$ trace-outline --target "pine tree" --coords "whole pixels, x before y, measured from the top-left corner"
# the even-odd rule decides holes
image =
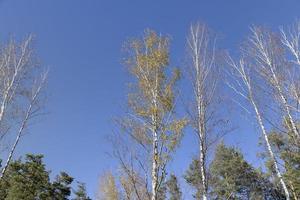
[[[166,182],[162,182],[160,186],[157,194],[157,200],[166,200],[167,198],[167,187]]]
[[[70,184],[73,182],[73,178],[68,175],[68,174],[64,172],[60,172],[62,173],[58,176],[57,176],[55,181],[53,182],[52,187],[52,191],[51,198],[53,198],[57,200],[67,200],[71,193],[71,188]]]
[[[297,138],[295,138],[292,132],[289,128],[288,122],[286,119],[286,124],[285,122],[284,126],[287,131],[287,134],[284,134],[273,131],[269,134],[270,140],[270,142],[273,148],[274,148],[277,155],[283,162],[284,168],[285,170],[283,175],[291,192],[292,198],[296,199],[300,197],[300,147],[298,141],[297,143]],[[273,173],[271,161],[270,163],[269,158],[266,163],[270,175]]]
[[[86,187],[84,183],[78,182],[78,187],[76,191],[74,192],[75,196],[74,200],[91,200],[88,196],[86,191]]]
[[[200,164],[198,159],[193,159],[191,164],[190,164],[188,169],[185,173],[184,177],[187,183],[193,187],[196,191],[195,195],[194,193],[194,198],[199,199],[200,199],[202,192],[202,188],[200,168]]]
[[[177,177],[173,174],[171,174],[167,182],[167,186],[169,195],[170,195],[169,200],[181,200],[182,198],[182,193],[179,186],[177,179]]]
[[[43,199],[47,199],[50,186],[49,179],[49,173],[46,171],[45,166],[42,161],[43,155],[32,155],[30,154],[26,156],[24,164],[21,160],[15,161],[10,165],[6,174],[1,181],[1,188],[0,186],[1,194],[0,199],[10,200],[23,199],[21,200]]]
[[[18,199],[27,200],[37,199],[46,200],[66,200],[70,197],[71,193],[71,184],[73,180],[67,173],[63,172],[58,176],[54,182],[50,182],[49,174],[43,161],[43,155],[37,155],[27,154],[24,161],[21,159],[11,162],[7,169],[7,171],[3,177],[0,181],[0,200],[14,200]]]
[[[270,182],[265,178],[262,173],[255,169],[248,163],[244,159],[242,154],[236,149],[231,147],[226,147],[222,142],[217,148],[215,155],[215,157],[210,166],[211,172],[211,195],[219,199],[283,199],[284,197],[280,191]]]

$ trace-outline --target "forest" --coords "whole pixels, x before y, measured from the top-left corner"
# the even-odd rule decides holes
[[[214,200],[300,200],[300,19],[294,22],[278,28],[256,25],[251,25],[240,44],[234,49],[228,49],[219,44],[222,39],[217,32],[201,21],[191,22],[184,38],[177,38],[157,30],[149,29],[141,30],[141,35],[129,35],[120,48],[122,64],[130,80],[126,85],[126,94],[122,100],[122,114],[113,117],[114,128],[102,138],[109,144],[108,158],[117,163],[115,167],[101,172],[95,197],[90,197],[85,183],[63,170],[55,175],[43,160],[47,155],[31,153],[15,156],[17,149],[32,127],[39,123],[39,118],[44,115],[47,107],[48,87],[51,68],[46,67],[41,60],[34,44],[39,42],[32,33],[19,40],[12,37],[6,41],[1,41],[0,50],[0,138],[1,150],[0,181],[0,200],[181,200],[185,199]],[[240,131],[239,118],[246,118],[257,132],[248,132],[249,138],[257,138],[258,144],[246,148],[259,151],[256,160],[264,165],[259,167],[246,159],[240,146],[226,143],[226,137],[234,132]],[[174,161],[180,159],[175,152],[187,148],[194,148],[196,153],[183,174],[174,174],[170,167]],[[182,65],[174,67],[172,59],[172,41],[184,40],[185,46]],[[186,134],[193,134],[197,145],[188,146],[181,143]],[[192,193],[192,197],[187,198],[183,184],[179,179],[183,180]]]

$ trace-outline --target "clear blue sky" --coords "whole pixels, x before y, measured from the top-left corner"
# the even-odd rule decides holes
[[[0,40],[6,40],[11,34],[18,38],[22,38],[29,33],[35,33],[37,52],[44,65],[50,67],[50,74],[48,91],[49,95],[47,107],[49,114],[31,129],[30,134],[24,137],[17,151],[16,157],[31,152],[45,154],[46,165],[56,174],[61,170],[65,170],[78,180],[87,183],[89,194],[93,197],[96,190],[99,176],[104,169],[113,169],[115,165],[105,153],[110,149],[104,136],[113,130],[112,118],[119,114],[126,101],[126,87],[129,77],[121,63],[122,56],[121,47],[124,41],[129,37],[140,35],[145,28],[151,28],[163,33],[170,34],[172,38],[171,54],[173,64],[180,65],[184,56],[184,43],[188,27],[191,22],[199,19],[205,22],[222,36],[221,46],[230,49],[235,48],[248,31],[248,26],[252,24],[259,24],[274,27],[285,24],[290,24],[299,16],[300,2],[296,0],[253,0],[249,1],[237,0],[160,0],[147,1],[143,0],[48,0],[0,0]],[[240,145],[247,158],[250,162],[255,162],[256,152],[251,150],[256,144],[256,136],[245,122],[241,123],[240,131],[226,138],[231,144]],[[186,169],[193,155],[198,151],[192,134],[188,133],[182,144],[185,149],[180,149],[177,154],[177,159],[173,161],[171,169],[179,175]]]

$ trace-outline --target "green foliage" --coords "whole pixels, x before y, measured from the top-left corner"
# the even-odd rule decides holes
[[[192,162],[189,167],[184,176],[185,179],[187,183],[193,187],[196,191],[196,194],[193,196],[198,199],[199,199],[202,192],[201,176],[200,171],[200,164],[199,160],[195,159],[193,159]]]
[[[274,185],[266,179],[264,177],[262,173],[255,169],[249,164],[244,160],[243,155],[239,151],[234,148],[230,147],[226,147],[222,142],[217,148],[214,160],[212,162],[210,167],[211,175],[212,176],[210,182],[212,188],[210,194],[218,199],[282,199],[282,195]]]
[[[181,200],[182,198],[182,193],[179,186],[177,179],[177,177],[175,175],[171,174],[169,179],[168,180],[166,184],[167,184],[168,191],[169,195],[170,195],[169,200]]]
[[[75,196],[76,197],[72,200],[91,200],[88,196],[86,191],[86,187],[84,183],[78,182],[78,187],[76,191],[74,192]]]
[[[180,71],[177,69],[171,69],[169,63],[169,38],[160,35],[150,30],[146,30],[143,37],[131,40],[127,45],[129,54],[125,61],[131,73],[135,79],[131,85],[131,91],[128,97],[128,103],[130,112],[129,116],[122,120],[121,124],[124,132],[129,133],[129,137],[139,144],[145,152],[152,160],[156,164],[153,170],[157,171],[156,176],[161,177],[165,176],[164,168],[166,164],[171,158],[173,153],[180,143],[182,136],[182,131],[187,123],[187,119],[177,119],[175,115],[176,84],[180,77]],[[157,184],[158,179],[154,180]],[[158,187],[155,191],[159,191]]]
[[[166,200],[167,198],[167,187],[166,182],[163,182],[160,186],[158,191],[157,194],[157,200]]]
[[[57,200],[67,200],[71,193],[71,189],[70,185],[73,181],[73,178],[68,175],[67,173],[63,172],[61,172],[60,176],[57,176],[55,181],[52,183],[51,194],[52,192],[51,197]]]
[[[271,182],[267,179],[263,173],[257,170],[244,160],[243,155],[237,149],[230,147],[226,147],[223,142],[217,147],[214,159],[210,166],[208,185],[211,200],[212,199],[279,199],[277,200],[284,199],[282,192]],[[191,164],[185,175],[185,178],[188,184],[195,188],[197,192],[194,197],[200,199],[202,190],[201,185],[200,166],[198,160],[194,159]]]
[[[269,135],[270,142],[278,157],[283,161],[284,165],[285,171],[283,175],[289,188],[289,190],[292,196],[299,198],[300,196],[300,147],[299,142],[296,141],[293,134],[290,132],[287,134],[282,134],[275,132],[271,132]],[[272,168],[267,159],[266,165],[270,172],[271,175],[273,167]]]
[[[1,195],[0,199],[10,200],[23,199],[21,200],[43,199],[47,199],[49,196],[49,192],[51,185],[49,182],[49,173],[46,171],[45,166],[42,161],[43,155],[27,155],[24,163],[20,160],[14,161],[16,162],[11,163],[7,172],[1,181]]]
[[[269,140],[275,155],[279,162],[282,163],[282,174],[289,191],[292,198],[300,198],[300,143],[299,138],[296,138],[291,129],[291,125],[289,122],[288,118],[284,118],[283,129],[287,132],[282,132],[272,131],[268,134]],[[265,160],[265,165],[267,169],[266,175],[270,178],[274,178],[273,182],[278,186],[280,185],[278,178],[274,177],[275,172],[273,164],[268,154],[265,150],[261,155]],[[298,129],[300,128],[298,124]]]
[[[154,31],[147,30],[144,35],[143,39],[136,39],[131,41],[128,46],[130,55],[126,62],[130,69],[130,71],[136,79],[136,84],[132,84],[133,91],[128,95],[129,99],[129,106],[133,113],[138,118],[145,122],[139,125],[140,120],[133,122],[131,119],[129,126],[131,125],[138,128],[133,128],[135,136],[141,139],[141,141],[149,145],[152,145],[152,134],[149,134],[150,129],[159,133],[160,142],[172,152],[180,141],[182,130],[186,124],[186,119],[176,120],[173,116],[174,111],[175,89],[175,85],[180,77],[180,71],[175,68],[171,74],[167,70],[169,63],[169,38],[157,35]]]
[[[216,153],[215,158],[211,165],[212,181],[213,186],[214,190],[213,191],[214,195],[220,198],[225,199],[229,198],[236,199],[243,196],[249,196],[251,192],[257,189],[253,181],[255,182],[258,175],[255,171],[244,159],[241,153],[233,148],[227,147],[222,143],[218,147]]]
[[[182,194],[178,183],[177,178],[175,175],[171,174],[168,180],[163,180],[159,188],[157,196],[157,200],[181,200],[182,198]]]
[[[42,159],[43,159],[43,155],[37,155],[27,154],[23,162],[21,159],[11,162],[5,175],[0,181],[0,200],[31,200],[35,199],[48,200],[68,200],[71,194],[71,183],[73,182],[73,178],[66,173],[62,171],[59,176],[56,177],[55,181],[51,182],[49,176],[49,171],[47,171]]]

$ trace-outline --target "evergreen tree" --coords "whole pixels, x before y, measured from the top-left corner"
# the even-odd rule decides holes
[[[73,180],[67,173],[63,172],[58,176],[54,182],[51,182],[49,176],[49,171],[46,170],[46,166],[43,162],[43,155],[37,155],[27,154],[24,162],[21,159],[11,162],[7,169],[7,171],[3,177],[0,181],[0,200],[31,200],[35,199],[48,200],[66,200],[70,197],[71,193],[71,184]]]
[[[270,141],[273,148],[274,148],[277,155],[283,162],[284,168],[285,170],[283,175],[286,181],[289,188],[289,190],[291,194],[294,199],[299,198],[300,198],[300,147],[296,137],[293,135],[291,131],[287,131],[287,134],[282,134],[274,131],[269,134]],[[268,170],[269,168],[269,175],[273,174],[272,166],[268,159],[266,163]],[[289,130],[288,128],[289,126],[285,124],[285,127]]]
[[[3,178],[0,183],[1,187],[0,188],[1,193],[0,200],[13,200],[20,199],[24,200],[41,199],[47,199],[49,190],[51,186],[49,182],[49,172],[46,171],[45,166],[42,161],[43,155],[32,155],[30,154],[26,156],[24,164],[20,159],[11,163],[8,169],[7,173]]]
[[[169,199],[172,200],[181,200],[182,198],[182,193],[179,186],[177,179],[177,177],[173,174],[172,173],[168,181],[167,182],[167,186],[169,195],[170,195]]]
[[[162,182],[160,186],[157,194],[157,200],[166,200],[167,198],[167,187],[166,182]]]
[[[212,162],[210,167],[211,175],[211,195],[217,199],[285,199],[281,192],[269,181],[265,178],[262,173],[255,169],[248,163],[244,159],[242,154],[236,149],[231,147],[226,147],[222,142],[217,148],[214,160]]]
[[[57,200],[67,200],[71,193],[71,188],[70,184],[73,182],[73,178],[68,175],[67,173],[63,172],[62,171],[60,175],[56,177],[56,180],[52,183],[51,192],[51,197]]]
[[[84,183],[78,182],[78,188],[75,192],[75,194],[74,192],[75,196],[74,200],[91,200],[88,196],[86,191],[86,187]]]
[[[201,182],[200,164],[199,160],[197,159],[193,159],[191,164],[190,164],[188,169],[185,174],[184,177],[187,183],[193,187],[196,191],[194,198],[199,199],[200,199],[201,191],[202,191]]]
[[[267,200],[276,199],[284,199],[284,196],[279,186],[276,185],[269,180],[266,175],[252,167],[250,164],[245,161],[243,155],[237,149],[230,147],[226,147],[222,142],[217,148],[215,155],[215,157],[210,166],[210,174],[209,188],[208,186],[210,199],[263,199]],[[201,183],[201,179],[199,171],[199,161],[195,159],[191,164],[185,175],[185,178],[188,184],[195,188],[197,192],[194,196],[197,199],[201,199],[201,192],[198,188]]]

